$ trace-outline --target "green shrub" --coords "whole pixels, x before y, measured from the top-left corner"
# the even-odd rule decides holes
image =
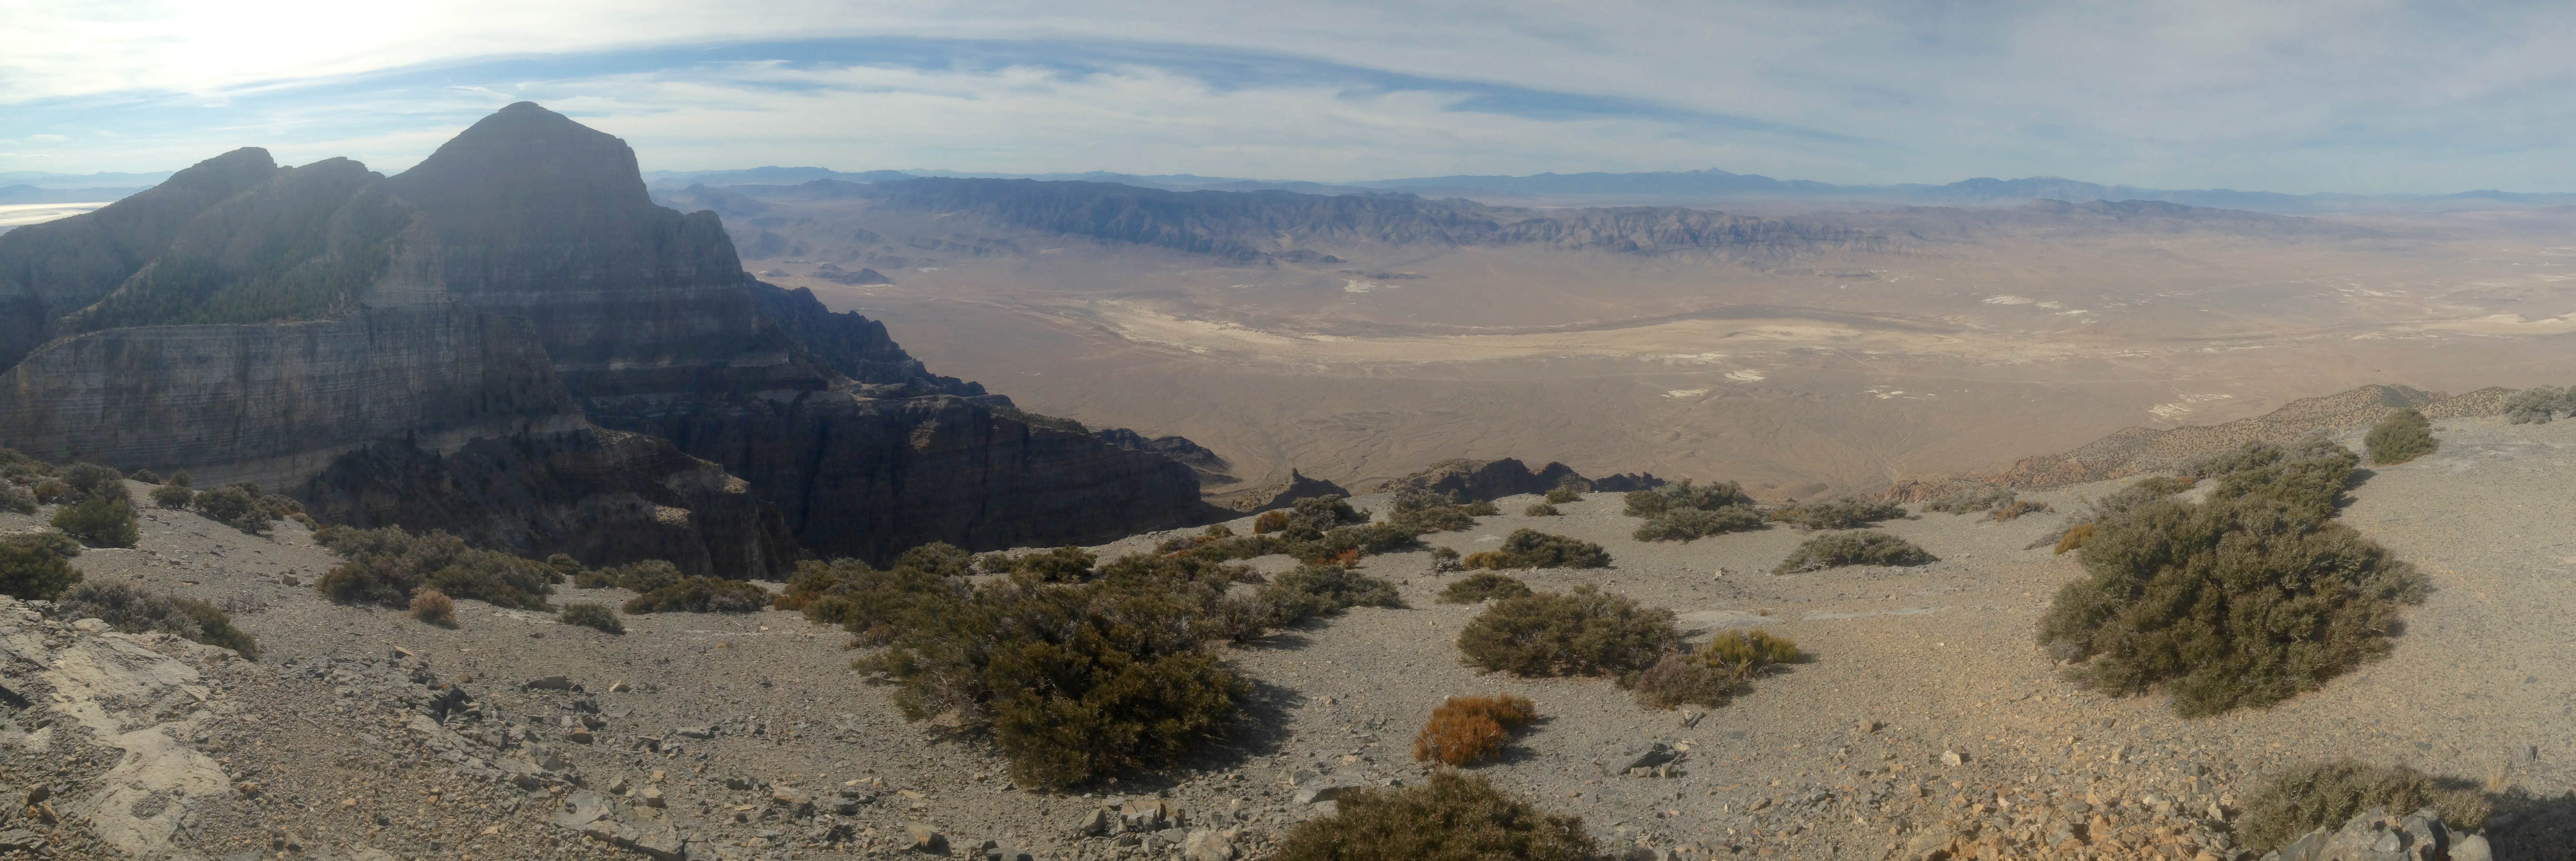
[[[2414,408],[2395,410],[2368,431],[2363,444],[2374,465],[2391,465],[2403,463],[2431,453],[2439,446],[2432,434],[2429,420]]]
[[[417,589],[428,587],[452,597],[481,600],[494,605],[527,609],[547,609],[546,596],[552,593],[552,570],[542,562],[470,547],[463,540],[441,531],[415,536],[398,527],[363,530],[334,525],[315,533],[316,542],[346,560],[316,580],[316,589],[337,601],[403,608]]]
[[[210,602],[149,592],[123,582],[83,583],[63,592],[55,616],[65,619],[97,618],[126,633],[166,633],[197,642],[230,649],[247,659],[257,661],[259,654],[255,638],[233,626],[228,614]]]
[[[197,493],[187,486],[174,484],[163,484],[152,491],[151,496],[155,504],[164,509],[182,510],[188,508],[194,501]]]
[[[681,582],[687,578],[676,565],[666,560],[648,559],[622,565],[576,572],[572,576],[573,585],[577,588],[589,589],[614,587],[641,593],[653,592]],[[550,561],[544,565],[552,573],[560,574],[561,569]]]
[[[621,609],[629,615],[662,612],[708,612],[739,613],[756,612],[769,607],[773,599],[766,590],[751,582],[702,576],[695,576],[645,593],[627,601]]]
[[[1259,590],[1258,597],[1268,609],[1269,624],[1273,627],[1284,627],[1318,617],[1338,615],[1348,608],[1358,606],[1400,608],[1404,606],[1393,583],[1338,566],[1308,564],[1279,575]]]
[[[784,592],[773,601],[777,609],[800,611],[812,622],[839,625],[856,634],[876,633],[870,644],[880,646],[895,625],[916,613],[932,612],[961,603],[969,593],[966,584],[960,579],[915,565],[898,564],[889,570],[879,571],[860,561],[844,559],[828,562],[800,561]]]
[[[1094,580],[1066,585],[1024,576],[982,586],[961,597],[934,599],[929,611],[908,613],[891,626],[888,650],[861,662],[901,683],[896,702],[912,720],[953,714],[968,732],[989,733],[1022,785],[1058,788],[1171,761],[1224,734],[1248,685],[1202,645],[1224,631],[1217,623],[1226,585],[1248,575],[1243,569],[1187,557],[1138,555],[1111,561]]]
[[[1552,816],[1495,787],[1485,778],[1440,770],[1421,786],[1392,789],[1362,789],[1341,797],[1332,814],[1301,822],[1284,837],[1273,857],[1277,861],[1590,861],[1603,855],[1578,816]]]
[[[2504,414],[2510,424],[2547,423],[2566,414],[2576,414],[2576,389],[2563,389],[2546,385],[2514,392],[2503,404]]]
[[[613,635],[622,635],[626,631],[617,614],[604,604],[577,602],[564,605],[558,616],[558,621],[563,624],[585,626]]]
[[[192,487],[192,477],[188,471],[182,469],[171,475],[167,480],[167,484],[183,487]]]
[[[1326,531],[1340,525],[1366,523],[1369,519],[1369,513],[1355,509],[1340,495],[1327,495],[1320,497],[1301,498],[1292,502],[1283,526],[1276,530],[1286,539],[1291,541],[1316,540]]]
[[[2063,587],[2040,625],[2040,643],[2056,657],[2072,663],[2070,677],[2115,695],[2142,694],[2161,686],[2172,694],[2175,711],[2188,717],[2276,703],[2387,653],[2400,604],[2419,602],[2428,589],[2421,574],[2333,518],[2333,502],[2357,461],[2349,451],[2330,446],[2241,451],[2202,504],[2157,495],[2097,520],[2078,552],[2089,577]]]
[[[1570,568],[1579,569],[1608,567],[1611,563],[1610,555],[1598,544],[1524,528],[1516,530],[1506,537],[1498,551],[1503,556],[1500,568]]]
[[[19,483],[33,483],[36,478],[55,474],[56,469],[51,465],[5,447],[0,447],[0,478]]]
[[[63,499],[70,491],[68,485],[56,478],[47,478],[38,481],[30,487],[31,494],[39,504],[52,504]]]
[[[147,468],[138,468],[128,473],[127,478],[134,481],[157,485],[162,484],[164,480],[157,472]]]
[[[1047,582],[1079,582],[1090,579],[1097,557],[1093,554],[1076,546],[1065,546],[1049,550],[1013,555],[997,553],[985,556],[982,564],[986,571],[1032,576]]]
[[[1478,500],[1458,507],[1460,511],[1466,515],[1479,517],[1484,516],[1494,516],[1500,514],[1500,508],[1491,500]]]
[[[1491,599],[1503,599],[1527,596],[1533,593],[1524,582],[1515,577],[1482,571],[1445,586],[1440,596],[1440,602],[1462,604],[1482,602]]]
[[[265,534],[274,518],[270,510],[263,505],[255,486],[245,483],[238,483],[197,494],[195,500],[198,510],[207,517],[252,535]]]
[[[551,572],[548,582],[559,584],[571,580],[576,580],[588,570],[582,563],[567,554],[555,553],[550,555],[542,562]]]
[[[68,563],[68,559],[79,555],[79,544],[57,533],[34,533],[0,537],[0,593],[23,600],[53,600],[82,579],[82,574]]]
[[[0,481],[0,511],[19,514],[34,514],[39,506],[35,495],[26,489],[5,481]]]
[[[1853,565],[1914,566],[1938,561],[1936,557],[1900,537],[1878,530],[1848,530],[1819,533],[1801,544],[1773,570],[1774,574],[1800,573]]]
[[[1495,601],[1463,630],[1457,641],[1467,664],[1484,671],[1530,676],[1615,674],[1623,679],[1652,665],[1664,652],[1672,650],[1681,642],[1670,610],[1642,608],[1632,599],[1583,585],[1566,594],[1545,592]]]
[[[1901,505],[1885,501],[1863,500],[1846,496],[1824,501],[1795,505],[1773,512],[1772,519],[1808,530],[1848,530],[1885,520],[1904,518],[1907,513]]]
[[[1963,514],[1987,511],[2013,503],[2017,494],[2009,489],[1989,485],[1952,490],[1924,503],[1924,511]]]
[[[1583,497],[1581,493],[1572,486],[1561,485],[1550,490],[1545,494],[1544,501],[1550,504],[1562,504],[1580,501]]]
[[[1392,512],[1385,524],[1402,528],[1416,535],[1437,532],[1462,531],[1473,528],[1476,523],[1467,506],[1455,506],[1445,505]]]
[[[1797,659],[1801,654],[1793,642],[1761,630],[1746,631],[1731,629],[1721,632],[1694,652],[1669,652],[1638,677],[1635,687],[1636,700],[1650,707],[1668,709],[1685,704],[1720,707],[1749,680]]]
[[[1741,486],[1734,482],[1722,482],[1696,487],[1689,478],[1660,487],[1628,492],[1624,497],[1626,516],[1648,517],[1675,509],[1713,510],[1736,505],[1752,506],[1753,500],[1742,492]]]
[[[1458,506],[1461,502],[1454,493],[1436,493],[1423,487],[1410,485],[1397,489],[1390,497],[1388,505],[1392,513],[1399,514],[1433,508],[1445,508]]]
[[[1523,515],[1532,517],[1547,516],[1558,516],[1562,513],[1552,504],[1542,502],[1531,504],[1524,509]]]
[[[61,508],[52,519],[52,525],[88,546],[130,548],[139,540],[139,527],[133,506],[120,492],[124,489],[119,485],[120,494],[103,494],[91,495],[76,504]]]
[[[64,470],[61,477],[68,491],[62,500],[67,504],[76,503],[96,498],[109,498],[130,501],[131,495],[125,485],[125,475],[111,468],[91,463],[75,463]]]
[[[1760,512],[1748,505],[1731,505],[1715,509],[1673,508],[1650,515],[1631,535],[1638,541],[1690,541],[1712,535],[1760,529],[1765,526],[1765,519]]]
[[[1373,523],[1362,526],[1337,528],[1325,532],[1317,540],[1292,544],[1286,548],[1288,553],[1302,561],[1313,563],[1355,560],[1359,555],[1389,552],[1414,545],[1420,533],[1400,523]]]
[[[2430,806],[2440,813],[2448,829],[2457,834],[2481,831],[2492,812],[2492,802],[2467,780],[2435,778],[2404,766],[2382,767],[2347,760],[2301,768],[2271,778],[2247,802],[2236,833],[2252,852],[2273,851],[2318,828],[2335,829],[2360,812],[2376,807],[2400,815]]]

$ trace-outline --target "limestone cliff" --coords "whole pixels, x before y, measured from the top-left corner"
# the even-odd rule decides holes
[[[447,453],[421,448],[410,440],[383,440],[339,458],[307,484],[302,495],[315,516],[328,522],[364,527],[399,525],[413,529],[445,529],[481,546],[503,548],[535,557],[561,551],[594,566],[664,558],[691,575],[778,578],[802,555],[777,509],[759,502],[746,482],[655,437],[591,427],[479,438]]]
[[[782,510],[793,533],[817,554],[884,560],[922,542],[943,541],[975,549],[1096,542],[1143,530],[1185,525],[1202,515],[1197,478],[1189,468],[1153,453],[1118,449],[1084,433],[1034,426],[993,410],[1000,400],[935,396],[874,400],[835,390],[779,399],[729,398],[674,405],[639,399],[619,404],[593,404],[591,416],[604,426],[655,434],[750,481],[755,493]]]
[[[444,529],[526,553],[567,552],[594,564],[667,557],[694,573],[774,576],[802,552],[789,535],[822,552],[882,558],[928,540],[984,547],[1093,541],[1188,521],[1199,515],[1197,476],[1168,457],[1029,422],[978,385],[928,373],[875,322],[750,279],[713,213],[681,214],[651,203],[624,142],[524,102],[479,121],[413,169],[388,180],[345,158],[279,170],[258,150],[239,151],[184,171],[162,187],[82,216],[0,238],[0,299],[30,313],[0,333],[26,355],[0,379],[0,441],[54,461],[82,459],[295,489],[327,519]]]
[[[703,391],[817,390],[830,384],[828,374],[794,356],[794,341],[760,314],[730,240],[713,212],[684,215],[651,203],[631,150],[621,141],[531,103],[515,103],[476,123],[413,168],[388,181],[396,193],[428,214],[441,252],[443,285],[449,293],[485,311],[531,320],[565,385],[579,398]]]
[[[97,300],[132,276],[168,246],[175,236],[201,212],[268,180],[277,168],[268,153],[260,148],[243,148],[180,171],[162,184],[85,215],[23,227],[0,235],[0,368],[15,363],[48,338],[54,321]]]

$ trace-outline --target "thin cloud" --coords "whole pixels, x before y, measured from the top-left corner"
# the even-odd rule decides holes
[[[1208,4],[1112,0],[1078,5],[1002,2],[519,3],[206,5],[48,4],[0,0],[0,98],[18,128],[75,138],[64,153],[106,168],[153,169],[174,150],[208,151],[193,132],[271,132],[253,141],[290,147],[382,138],[388,163],[418,158],[389,142],[463,120],[456,103],[658,82],[685,108],[620,97],[601,101],[602,126],[696,116],[753,122],[729,136],[631,134],[647,162],[722,166],[805,160],[846,168],[885,166],[875,152],[963,170],[1156,169],[1126,144],[1162,133],[1196,148],[1151,150],[1236,176],[1273,164],[1323,179],[1445,173],[1715,168],[1845,182],[1937,181],[1973,176],[2062,175],[2151,186],[2353,191],[2576,188],[2576,110],[2564,103],[2576,60],[2555,38],[2576,26],[2576,6],[2362,2],[2067,4],[1494,2]],[[812,110],[902,110],[912,128],[878,128],[831,149],[800,121],[758,109],[791,103]],[[983,144],[963,131],[991,128],[974,103],[1008,104],[1043,120]],[[1209,114],[1191,118],[1138,103],[1057,103],[1162,90]],[[915,70],[912,88],[869,94],[850,69]],[[1450,133],[1382,113],[1401,109],[1460,126]],[[742,72],[764,62],[817,77]],[[1277,124],[1256,110],[1265,99],[1279,105]],[[998,164],[1037,154],[1047,163]]]

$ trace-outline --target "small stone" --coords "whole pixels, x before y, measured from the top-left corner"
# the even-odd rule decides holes
[[[691,727],[682,727],[675,730],[675,734],[692,739],[710,739],[716,734],[712,725]]]
[[[1335,800],[1356,789],[1356,787],[1339,784],[1322,784],[1299,789],[1294,795],[1295,803],[1303,805]]]
[[[947,843],[945,836],[926,825],[915,823],[906,823],[903,827],[910,843],[908,847],[916,851],[936,853],[945,851]]]
[[[1706,711],[1696,708],[1686,708],[1681,711],[1679,725],[1684,728],[1693,728],[1706,716]]]
[[[1236,856],[1236,850],[1232,844],[1233,832],[1203,829],[1188,833],[1181,842],[1182,854],[1186,861],[1232,861]]]
[[[624,795],[628,793],[632,785],[628,778],[621,776],[609,785],[606,791],[611,794],[618,795]]]
[[[1097,836],[1107,833],[1113,817],[1111,811],[1106,808],[1094,808],[1082,816],[1075,826],[1075,834],[1085,836]]]
[[[727,789],[737,791],[746,791],[751,789],[752,785],[749,779],[737,776],[726,778],[725,785]]]
[[[112,629],[104,620],[93,618],[83,618],[72,623],[72,627],[77,630],[89,633],[104,633]]]
[[[525,689],[534,690],[571,690],[576,686],[565,676],[557,675],[532,679],[524,683]]]
[[[2473,834],[2462,837],[2449,850],[2450,861],[2493,861],[2494,855],[2487,839],[2482,835]]]
[[[244,781],[237,783],[234,787],[238,793],[246,797],[256,796],[261,792],[262,784],[256,781]]]
[[[612,693],[619,693],[631,691],[633,688],[623,681],[613,682],[608,691]]]
[[[591,744],[596,740],[594,735],[589,729],[577,728],[564,733],[564,738],[572,742],[586,745]]]
[[[1956,751],[1944,751],[1940,756],[1940,760],[1944,765],[1953,767],[1963,765],[1968,759],[1966,754]]]
[[[663,792],[658,786],[645,786],[638,791],[637,796],[646,806],[654,808],[663,808],[666,804]]]

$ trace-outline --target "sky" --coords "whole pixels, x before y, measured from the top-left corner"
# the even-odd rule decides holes
[[[131,0],[0,0],[0,172],[169,171],[241,145],[266,146],[287,164],[345,155],[396,173],[487,111],[531,99],[629,141],[646,171],[776,166],[1043,173],[1089,171],[1340,181],[1460,174],[1713,169],[1850,184],[2054,176],[2149,187],[2359,193],[2576,190],[2576,4],[2356,2],[1674,2],[1093,0],[616,2],[135,2]]]

